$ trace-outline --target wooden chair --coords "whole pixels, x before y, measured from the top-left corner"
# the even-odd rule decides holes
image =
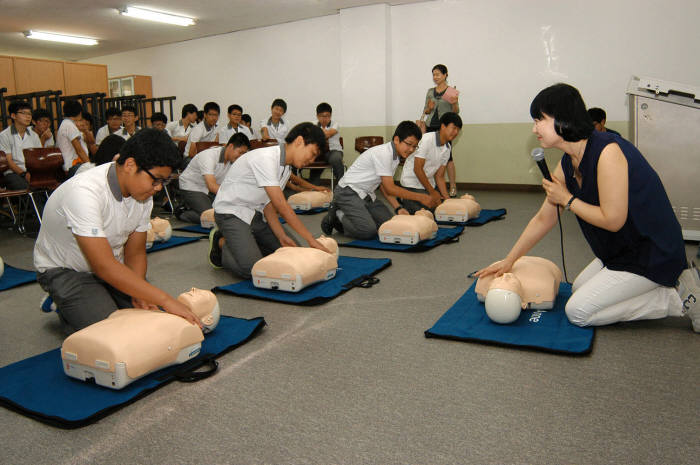
[[[48,198],[48,192],[54,190],[59,187],[65,176],[63,170],[63,158],[60,149],[53,147],[25,149],[23,151],[27,171],[30,175],[29,190],[29,196],[40,223],[41,225],[41,215],[34,194],[41,192]]]
[[[25,232],[23,208],[22,200],[24,196],[28,197],[30,192],[29,189],[15,190],[10,190],[0,187],[0,207],[5,200],[7,202],[8,210],[7,216],[12,218],[13,224],[21,234]],[[7,163],[6,154],[0,150],[0,182],[2,179],[2,174],[9,169],[9,164]],[[16,213],[11,201],[12,198],[17,198],[18,202],[17,213]],[[24,202],[25,207],[24,210],[26,215],[26,206],[27,202]]]
[[[196,154],[204,150],[217,146],[223,146],[223,144],[219,144],[218,142],[205,142],[202,141],[198,142],[194,142],[195,146],[195,154]]]
[[[383,137],[379,136],[363,136],[355,138],[355,149],[358,153],[362,153],[368,149],[374,146],[380,145],[384,143]]]
[[[278,145],[278,141],[275,139],[251,139],[250,142],[251,146],[251,150]]]

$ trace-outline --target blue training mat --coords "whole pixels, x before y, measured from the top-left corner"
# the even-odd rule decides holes
[[[147,253],[150,253],[182,245],[194,242],[201,240],[204,236],[189,237],[172,235],[169,241],[163,242],[154,242],[151,248],[147,249]]]
[[[425,331],[425,337],[431,337],[476,342],[540,350],[550,352],[575,355],[587,354],[591,351],[594,334],[594,329],[590,327],[584,328],[573,325],[568,320],[564,310],[565,305],[571,295],[571,284],[560,283],[559,293],[553,309],[546,311],[524,310],[516,322],[506,325],[494,323],[489,319],[485,312],[484,304],[478,301],[475,291],[476,281],[468,290],[429,330]]]
[[[26,284],[36,282],[36,272],[21,269],[5,264],[4,267],[4,272],[0,278],[0,291],[2,291]]]
[[[507,211],[506,209],[497,209],[493,210],[481,210],[480,215],[476,218],[471,219],[466,222],[450,222],[438,221],[437,223],[441,225],[449,225],[472,226],[481,226],[491,221],[501,219],[506,215]]]
[[[114,390],[68,377],[63,371],[60,348],[0,368],[0,405],[36,420],[58,427],[70,429],[88,425],[112,413],[122,407],[152,392],[175,379],[183,366],[177,365],[157,371],[137,380],[120,390]],[[205,361],[234,349],[253,338],[266,323],[262,317],[254,318],[249,320],[225,316],[221,316],[218,327],[202,341],[201,354],[192,361]]]
[[[380,242],[378,238],[370,240],[356,240],[345,243],[339,243],[340,246],[384,250],[404,252],[419,252],[427,250],[444,243],[457,242],[464,229],[463,225],[452,228],[438,228],[437,234],[435,238],[423,241],[413,245],[403,244],[392,244]]]
[[[378,278],[372,278],[373,275],[391,265],[391,260],[387,258],[376,259],[340,256],[338,260],[339,269],[333,279],[316,283],[296,293],[276,290],[256,288],[250,279],[237,283],[212,289],[215,292],[223,292],[235,295],[298,305],[317,305],[329,301],[355,286],[364,287],[370,287],[378,282]]]
[[[200,225],[189,225],[187,226],[183,226],[174,228],[174,230],[179,231],[183,231],[187,232],[203,234],[208,236],[211,230],[211,228],[205,228]]]

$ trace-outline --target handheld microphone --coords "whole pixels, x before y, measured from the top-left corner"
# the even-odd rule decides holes
[[[552,180],[544,155],[544,150],[540,147],[532,149],[531,156],[537,164],[544,178],[551,182]]]

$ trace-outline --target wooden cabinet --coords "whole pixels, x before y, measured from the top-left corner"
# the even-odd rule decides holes
[[[134,95],[144,95],[148,98],[152,98],[152,81],[150,76],[136,75],[130,75],[126,76],[120,76],[109,78],[109,97],[118,97]]]
[[[72,95],[92,93],[108,93],[107,78],[107,67],[104,65],[99,65],[83,63],[73,63],[65,62],[64,67],[65,95]]]
[[[15,80],[14,71],[14,66],[12,57],[6,56],[0,56],[0,88],[7,88],[6,95],[11,95],[16,94]]]
[[[108,93],[107,74],[107,65],[68,62],[20,57],[0,56],[0,87],[8,88],[6,95],[24,94],[34,92],[52,90],[60,90],[65,95],[74,95],[100,92]]]
[[[43,60],[17,57],[13,57],[14,65],[16,92],[18,94],[49,90],[60,90],[65,93],[65,85],[63,67],[63,61]]]

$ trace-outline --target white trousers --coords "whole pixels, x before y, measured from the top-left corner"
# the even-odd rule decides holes
[[[602,261],[596,258],[576,278],[572,287],[573,293],[565,308],[568,319],[577,326],[601,326],[623,321],[663,318],[667,316],[682,316],[682,303],[675,288],[662,286],[640,275],[623,271],[613,271],[603,266]]]

